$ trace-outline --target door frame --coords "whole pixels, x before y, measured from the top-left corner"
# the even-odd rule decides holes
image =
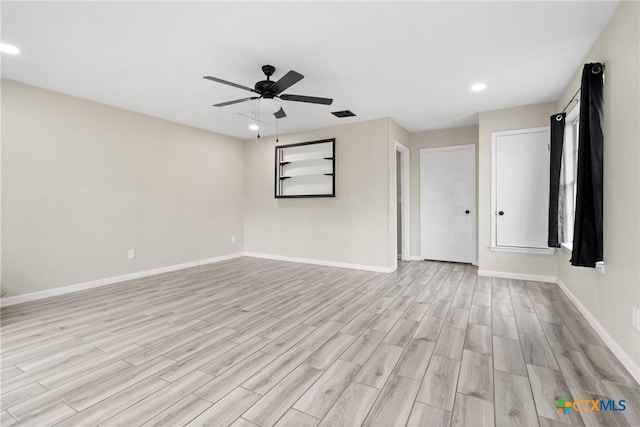
[[[422,195],[422,185],[425,175],[425,171],[422,166],[424,156],[431,152],[469,150],[473,153],[472,171],[473,181],[471,214],[472,216],[472,233],[471,240],[472,250],[470,263],[474,265],[477,263],[477,174],[476,170],[477,154],[477,148],[475,144],[465,144],[463,145],[456,145],[432,148],[424,148],[420,149],[420,160],[419,167],[420,171],[419,188],[420,210],[419,225],[420,223],[420,259],[425,260],[425,253],[426,245],[424,238],[422,227],[423,214],[425,213],[425,207]]]
[[[411,259],[411,248],[410,217],[410,149],[395,140],[395,151],[400,154],[401,172],[400,170],[401,204],[401,215],[402,219],[401,224],[402,246],[401,260],[408,261]],[[396,193],[395,204],[399,200]],[[397,219],[395,229],[397,230]],[[396,252],[396,259],[399,257]],[[397,253],[397,243],[395,249]],[[394,160],[394,165],[397,163]]]

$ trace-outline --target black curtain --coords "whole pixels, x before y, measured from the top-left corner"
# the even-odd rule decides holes
[[[562,161],[566,113],[553,114],[550,119],[550,177],[548,223],[548,246],[558,248],[563,240],[564,191],[564,187],[561,183]]]
[[[603,80],[604,66],[600,63],[584,64],[581,83],[580,100],[580,115],[578,149],[577,184],[576,206],[571,264],[575,266],[595,267],[596,262],[603,260]]]

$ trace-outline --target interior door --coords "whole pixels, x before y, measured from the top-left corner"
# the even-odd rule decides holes
[[[421,253],[423,259],[471,263],[475,260],[475,145],[465,145],[430,149],[422,149],[420,157],[421,231]]]
[[[532,129],[519,131],[505,132],[496,136],[494,145],[495,173],[495,211],[496,219],[495,235],[496,246],[547,249],[548,221],[549,174],[549,153],[548,149],[549,137],[547,130]]]

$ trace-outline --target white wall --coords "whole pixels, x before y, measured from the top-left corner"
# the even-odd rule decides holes
[[[241,141],[231,138],[7,80],[2,80],[2,287],[9,296],[18,295],[239,252],[243,249],[243,149]],[[136,259],[128,260],[126,251],[135,247]],[[231,234],[237,236],[236,244],[231,244]]]
[[[244,141],[245,175],[245,251],[253,253],[344,263],[376,268],[389,269],[395,267],[395,205],[390,206],[395,197],[395,147],[390,158],[390,119],[381,119],[280,136],[277,145],[274,138],[264,138],[259,141]],[[316,140],[336,137],[336,198],[324,198],[274,199],[274,146]]]
[[[415,259],[420,257],[420,165],[420,149],[472,144],[477,145],[478,139],[478,126],[468,126],[466,127],[445,129],[415,133],[410,134],[410,187],[411,233],[411,256]]]
[[[600,274],[593,269],[572,267],[569,263],[570,255],[566,250],[560,250],[556,258],[559,279],[593,316],[636,365],[640,368],[640,333],[631,326],[631,306],[640,307],[640,168],[640,52],[640,2],[621,2],[607,26],[586,57],[583,63],[600,62],[605,63],[604,110],[604,248],[605,274]],[[561,110],[580,86],[581,67],[566,89],[556,105],[556,110]]]
[[[531,275],[554,280],[556,273],[556,262],[554,255],[501,252],[493,251],[489,249],[491,242],[491,132],[548,126],[550,115],[557,111],[555,103],[546,103],[485,112],[481,112],[479,116],[478,179],[479,208],[478,249],[479,270],[489,272],[505,272],[521,275]]]

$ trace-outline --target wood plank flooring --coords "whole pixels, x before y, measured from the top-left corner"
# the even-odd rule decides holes
[[[241,258],[5,308],[1,312],[1,426],[265,426],[463,426],[640,425],[640,388],[562,292],[554,284],[479,277],[473,266],[429,261],[400,263],[396,273],[384,274],[246,258]],[[558,396],[566,399],[624,399],[628,408],[623,412],[560,412],[554,408]]]

